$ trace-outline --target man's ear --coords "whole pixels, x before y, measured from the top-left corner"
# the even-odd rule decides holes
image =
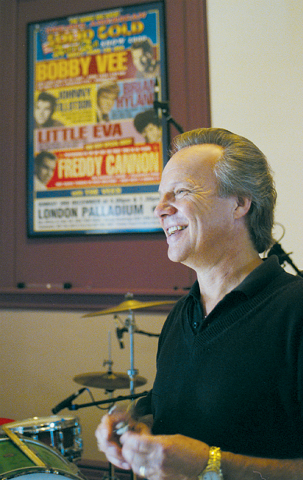
[[[246,197],[238,197],[237,200],[237,204],[234,213],[235,218],[239,218],[238,219],[246,215],[250,209],[251,205],[251,199],[250,199]]]

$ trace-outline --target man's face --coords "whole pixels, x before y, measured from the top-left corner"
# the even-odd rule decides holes
[[[204,260],[209,265],[212,260],[216,260],[221,253],[225,243],[232,234],[234,225],[234,210],[238,200],[234,197],[222,198],[217,195],[217,181],[212,168],[223,151],[220,146],[204,144],[187,147],[174,154],[165,167],[163,173],[160,185],[160,201],[154,212],[159,217],[161,225],[167,237],[168,249],[168,256],[172,261],[180,262],[193,268],[201,266]]]
[[[51,103],[48,101],[38,100],[35,107],[34,112],[34,116],[36,121],[38,125],[43,126],[50,117],[52,112]]]
[[[98,105],[102,114],[109,114],[114,105],[116,99],[116,95],[114,93],[108,92],[102,92],[98,98]]]
[[[56,166],[56,160],[54,159],[44,157],[42,164],[37,168],[36,174],[39,179],[42,183],[46,185],[52,177]]]
[[[160,128],[156,125],[152,123],[149,123],[144,129],[142,132],[142,134],[147,142],[150,143],[160,142],[161,140],[161,128]]]
[[[146,68],[148,60],[148,56],[145,54],[144,53],[142,48],[136,48],[131,51],[132,55],[133,64],[139,72],[144,72]]]

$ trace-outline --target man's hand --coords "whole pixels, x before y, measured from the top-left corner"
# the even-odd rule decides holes
[[[122,447],[120,441],[121,434],[118,433],[121,427],[126,425],[130,428],[131,417],[127,410],[113,407],[108,414],[103,417],[95,433],[97,440],[98,449],[103,452],[104,452],[109,462],[117,467],[128,470],[132,468],[131,467],[124,458],[122,454]]]
[[[196,480],[198,476],[206,466],[208,458],[209,447],[202,442],[180,435],[165,435],[153,436],[147,431],[146,427],[139,423],[135,430],[130,430],[121,436],[120,441],[122,445],[122,456],[126,464],[128,464],[135,474],[142,476],[151,480]]]

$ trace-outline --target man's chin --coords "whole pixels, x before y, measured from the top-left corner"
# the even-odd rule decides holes
[[[167,252],[169,260],[176,263],[182,263],[184,260],[185,262],[185,256],[176,251],[171,247],[169,247]]]

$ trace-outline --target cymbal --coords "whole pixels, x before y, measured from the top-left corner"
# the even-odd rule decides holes
[[[173,301],[166,300],[168,301],[157,301],[143,302],[132,299],[130,299],[123,302],[117,306],[97,312],[89,313],[82,316],[85,317],[91,317],[95,316],[121,312],[138,309],[142,309],[161,305],[172,304],[176,303],[176,301],[172,300]]]
[[[125,389],[130,387],[130,379],[128,375],[123,373],[105,372],[107,373],[95,372],[86,373],[77,375],[73,378],[75,382],[85,386],[105,389],[106,390]],[[141,386],[147,383],[147,381],[144,377],[136,376],[134,380],[134,386]]]

